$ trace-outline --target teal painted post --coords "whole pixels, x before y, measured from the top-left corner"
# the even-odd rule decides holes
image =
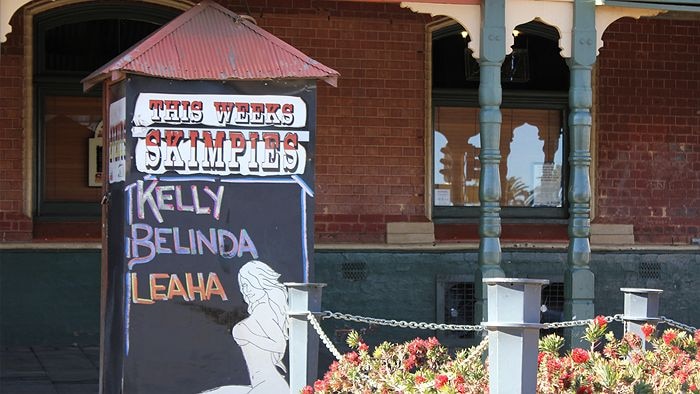
[[[481,279],[506,276],[501,268],[501,249],[500,240],[501,230],[500,207],[501,189],[499,167],[501,158],[500,149],[500,137],[502,118],[500,107],[502,101],[501,68],[505,55],[505,0],[489,0],[482,2],[482,18],[479,66],[480,70],[479,99],[480,109],[480,133],[481,149],[479,157],[481,168],[479,188],[480,204],[480,217],[479,232],[480,236],[479,255],[479,266],[475,283],[482,288],[476,292],[475,316],[488,320],[486,287]]]
[[[590,234],[590,208],[591,190],[589,170],[591,161],[590,144],[592,118],[591,114],[592,100],[592,88],[591,83],[592,69],[596,56],[595,3],[589,0],[574,0],[574,22],[572,38],[572,56],[569,61],[570,75],[569,105],[570,147],[569,159],[570,169],[570,183],[568,192],[569,204],[569,223],[568,230],[569,240],[567,269],[565,277],[565,319],[585,319],[594,317],[594,276],[589,265],[591,251],[589,238]],[[584,328],[578,327],[568,330],[567,339],[572,346],[580,343]]]
[[[299,393],[305,386],[313,383],[316,378],[318,365],[319,338],[308,320],[308,312],[320,312],[322,289],[325,285],[321,283],[284,283],[288,290],[289,342],[289,377],[290,393]]]

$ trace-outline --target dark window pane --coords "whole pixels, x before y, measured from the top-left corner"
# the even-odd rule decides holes
[[[565,60],[561,57],[558,45],[558,32],[553,28],[540,23],[532,22],[518,27],[519,34],[514,38],[513,46],[504,60],[501,73],[503,88],[510,90],[530,90],[563,91],[568,89],[569,72]],[[450,26],[433,34],[432,49],[432,83],[434,88],[455,89],[477,89],[479,80],[479,66],[477,60],[473,58],[471,50],[467,47],[470,37],[461,29]]]
[[[140,21],[111,19],[113,20],[93,20],[61,25],[45,31],[45,71],[78,72],[90,73],[109,61],[158,28],[158,25]]]

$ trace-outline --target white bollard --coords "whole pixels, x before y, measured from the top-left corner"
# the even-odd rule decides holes
[[[535,393],[536,389],[539,330],[544,327],[540,322],[540,303],[542,286],[548,284],[549,280],[508,278],[487,278],[482,281],[487,286],[488,306],[488,321],[481,324],[488,330],[489,340],[489,386],[491,394]]]
[[[289,379],[290,393],[298,393],[307,385],[313,384],[317,376],[318,362],[319,338],[310,324],[307,317],[309,312],[320,312],[322,289],[325,285],[321,283],[284,283],[288,290],[289,342]]]
[[[624,294],[624,310],[623,314],[624,326],[624,331],[636,334],[642,339],[641,349],[646,350],[649,345],[641,329],[642,326],[646,323],[656,326],[661,319],[658,317],[660,296],[663,290],[658,289],[636,288],[622,288],[620,289]]]

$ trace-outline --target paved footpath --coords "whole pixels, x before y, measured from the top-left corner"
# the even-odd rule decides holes
[[[98,394],[99,352],[99,347],[73,347],[28,347],[6,348],[0,349],[0,393],[5,394]]]

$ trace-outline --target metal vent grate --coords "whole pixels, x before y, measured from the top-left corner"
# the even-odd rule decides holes
[[[541,301],[543,305],[541,309],[541,323],[547,323],[560,322],[564,320],[564,304],[565,300],[564,283],[560,282],[553,282],[548,285],[543,286],[541,293]],[[551,330],[543,330],[540,335],[545,335],[554,332],[561,334],[561,330],[549,331]]]
[[[446,282],[444,285],[444,323],[449,324],[469,325],[474,324],[474,316],[475,294],[474,284],[467,282]],[[447,336],[464,338],[473,337],[473,332],[459,332],[447,331]]]
[[[342,274],[344,279],[351,281],[361,281],[367,279],[367,266],[366,262],[358,261],[352,262],[342,262]]]
[[[638,271],[640,279],[660,279],[661,275],[661,267],[660,263],[656,262],[640,262],[639,267],[639,271]]]

